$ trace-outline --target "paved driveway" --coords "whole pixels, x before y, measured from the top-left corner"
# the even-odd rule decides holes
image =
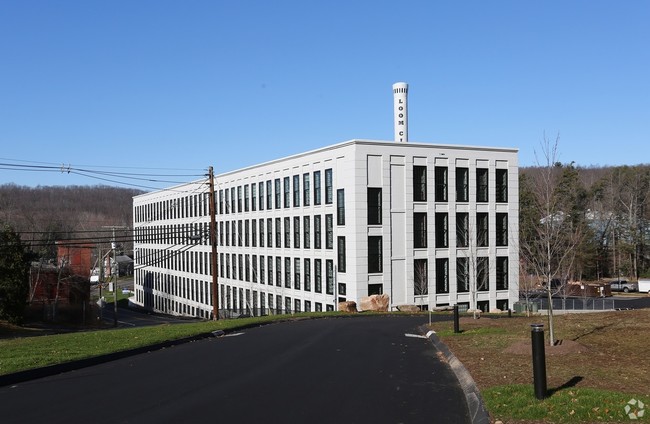
[[[0,388],[0,407],[3,423],[70,423],[83,422],[106,423],[256,422],[275,423],[461,423],[469,421],[464,395],[448,364],[440,360],[430,340],[406,336],[418,332],[417,327],[425,323],[425,317],[387,317],[335,318],[281,323],[250,329],[226,337],[207,339],[55,376]]]

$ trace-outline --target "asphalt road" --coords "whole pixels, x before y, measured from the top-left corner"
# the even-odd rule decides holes
[[[261,422],[268,423],[468,423],[469,417],[463,393],[450,367],[436,355],[435,349],[428,339],[409,337],[404,334],[419,334],[417,327],[425,323],[426,317],[385,317],[337,318],[281,323],[250,329],[225,337],[207,339],[42,379],[0,388],[1,423],[73,423],[82,422],[105,423]]]

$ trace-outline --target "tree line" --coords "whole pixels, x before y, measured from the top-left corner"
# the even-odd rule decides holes
[[[52,259],[56,258],[55,240],[96,241],[105,244],[109,242],[113,235],[111,227],[132,228],[132,196],[144,193],[140,190],[105,186],[47,186],[29,187],[12,184],[0,185],[0,223],[7,225],[20,236],[23,243],[42,259]],[[116,231],[115,237],[124,247],[124,251],[132,250],[131,231],[120,229]]]
[[[635,280],[641,277],[650,277],[650,170],[650,165],[606,167],[577,167],[573,162],[568,164],[554,162],[548,165],[520,169],[520,232],[521,256],[529,273],[534,271],[534,258],[555,249],[556,257],[549,266],[555,270],[553,277],[575,280],[599,280],[609,278],[626,278]],[[530,248],[535,245],[540,248],[542,252]]]

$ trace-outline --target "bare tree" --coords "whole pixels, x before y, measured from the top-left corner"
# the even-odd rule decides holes
[[[428,277],[428,259],[414,259],[414,295],[417,297],[427,296],[429,294],[429,290],[428,286],[429,282]]]
[[[582,229],[577,223],[577,217],[573,215],[573,205],[562,204],[567,199],[566,188],[562,186],[562,167],[558,160],[559,156],[558,151],[559,135],[552,141],[544,135],[541,147],[543,158],[537,158],[538,171],[534,177],[526,180],[521,190],[527,190],[526,197],[522,196],[522,208],[528,208],[521,216],[520,253],[527,269],[542,278],[545,283],[544,288],[548,303],[549,344],[555,345],[555,335],[552,298],[566,281],[567,271],[575,258],[575,248],[580,242],[582,235]],[[560,285],[554,285],[552,280],[558,281],[559,277]]]

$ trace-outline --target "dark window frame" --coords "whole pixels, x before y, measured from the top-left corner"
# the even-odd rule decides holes
[[[413,212],[413,248],[427,248],[428,243],[427,224],[427,212]]]
[[[427,166],[413,165],[413,202],[427,202]]]

